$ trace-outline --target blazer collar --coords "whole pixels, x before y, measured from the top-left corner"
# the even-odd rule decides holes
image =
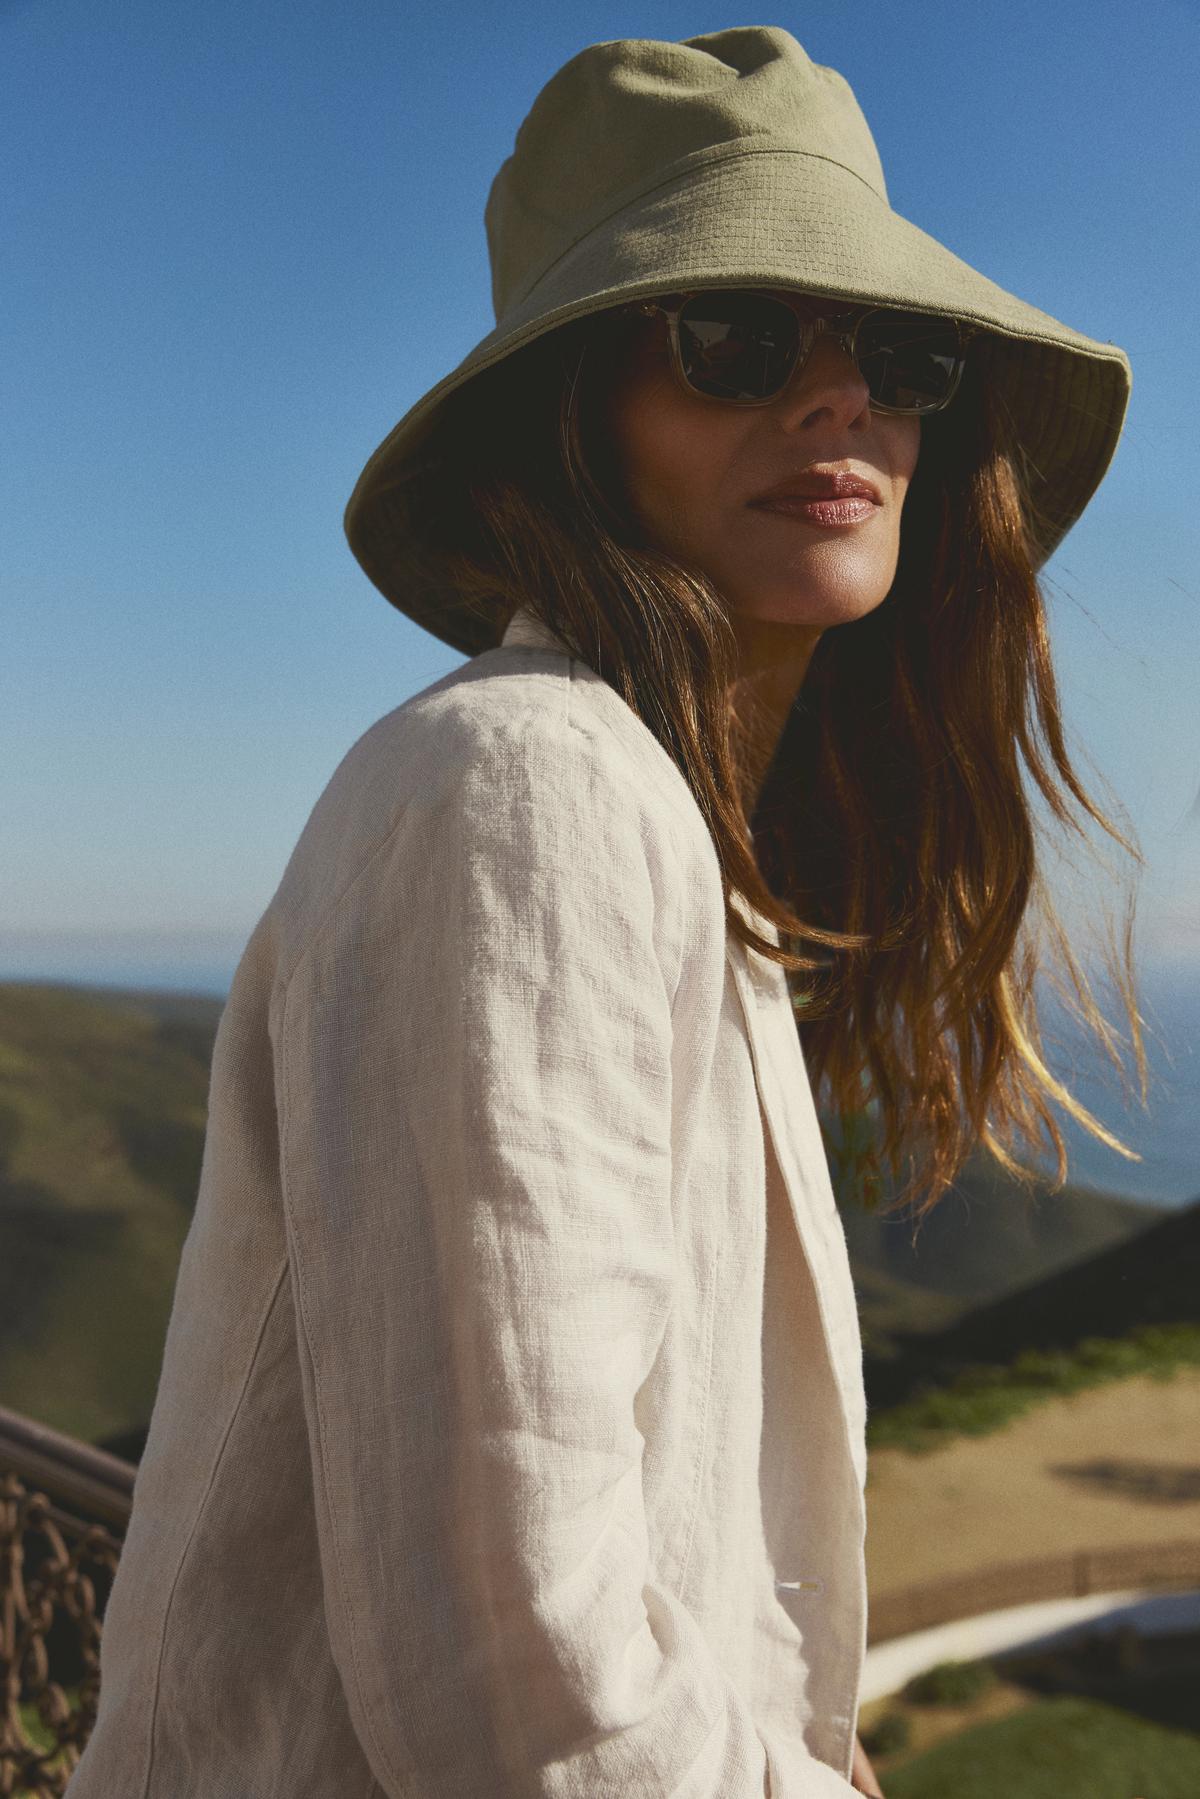
[[[516,610],[501,637],[499,647],[525,647],[549,649],[564,654],[570,653],[567,648],[541,620],[526,607],[522,606]]]

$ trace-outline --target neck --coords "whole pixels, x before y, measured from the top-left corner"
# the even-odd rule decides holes
[[[751,618],[735,613],[731,618],[739,649],[739,669],[730,691],[730,705],[743,772],[743,802],[748,820],[756,805],[790,711],[804,679],[814,649],[822,633],[819,628]]]

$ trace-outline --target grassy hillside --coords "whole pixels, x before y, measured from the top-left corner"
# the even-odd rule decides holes
[[[889,1799],[1016,1799],[1171,1799],[1193,1799],[1200,1783],[1200,1740],[1192,1729],[1166,1727],[1096,1701],[1057,1695],[1029,1708],[975,1727],[883,1772]]]
[[[5,1404],[86,1439],[100,1440],[142,1424],[152,1402],[180,1252],[191,1214],[202,1154],[210,1052],[222,1002],[189,996],[141,995],[31,983],[0,983],[0,1396]]]
[[[868,1368],[868,1388],[875,1406],[886,1409],[907,1400],[922,1386],[946,1387],[966,1369],[1010,1367],[1022,1362],[1048,1385],[1057,1360],[1062,1365],[1092,1339],[1133,1345],[1145,1339],[1148,1346],[1167,1335],[1146,1328],[1200,1326],[1200,1202],[1157,1218],[1148,1228],[1084,1260],[970,1312],[939,1331],[894,1337],[888,1358],[873,1358]]]
[[[1026,1194],[986,1152],[976,1149],[961,1171],[952,1190],[921,1223],[914,1242],[913,1224],[899,1217],[880,1217],[849,1201],[841,1206],[852,1258],[923,1291],[949,1295],[968,1304],[981,1303],[1122,1241],[1163,1215],[1161,1208],[1069,1182],[1057,1193],[1051,1192],[1049,1180],[1037,1180]]]
[[[898,1352],[906,1336],[944,1330],[967,1312],[1131,1239],[1167,1215],[1164,1209],[1069,1182],[1053,1193],[1048,1180],[1035,1178],[1027,1189],[1012,1180],[992,1157],[979,1148],[969,1158],[951,1190],[917,1227],[902,1216],[867,1211],[843,1190],[838,1197],[858,1292],[865,1347],[870,1358],[881,1361]],[[827,1120],[822,1122],[828,1141],[836,1145],[837,1131]]]
[[[199,1182],[212,1044],[223,1001],[203,996],[29,983],[0,983],[0,1401],[57,1427],[135,1456],[153,1399],[178,1262]],[[911,1362],[914,1343],[949,1344],[964,1312],[1128,1239],[1161,1216],[1155,1209],[1081,1188],[1025,1196],[988,1157],[977,1156],[964,1171],[957,1188],[922,1226],[914,1246],[912,1224],[867,1213],[848,1201],[843,1210],[871,1368]]]

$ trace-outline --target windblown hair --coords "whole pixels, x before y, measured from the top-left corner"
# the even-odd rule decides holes
[[[431,576],[489,619],[526,605],[623,697],[678,765],[709,827],[720,863],[729,932],[787,970],[805,1059],[825,1124],[827,1148],[873,1206],[907,1161],[908,1181],[887,1202],[922,1217],[945,1193],[977,1142],[1023,1182],[1034,1176],[1012,1153],[1017,1143],[1054,1146],[1057,1188],[1067,1179],[1067,1154],[1050,1099],[1111,1148],[1139,1160],[1049,1072],[1043,1057],[1034,981],[1043,966],[1069,1012],[1095,1035],[1125,1082],[1116,1032],[1101,1014],[1047,890],[1022,762],[1056,821],[1086,842],[1086,813],[1140,864],[1144,858],[1089,797],[1068,755],[1035,558],[1035,530],[1020,460],[989,390],[983,341],[950,408],[923,421],[921,451],[903,514],[899,566],[890,594],[870,614],[821,634],[755,804],[749,797],[744,751],[750,722],[733,703],[738,647],[721,595],[701,572],[650,544],[626,501],[603,416],[603,398],[629,344],[627,322],[613,312],[577,321],[537,340],[451,394],[438,431],[438,472],[421,495],[422,540]],[[1106,957],[1128,1021],[1144,1106],[1148,1076],[1132,968],[1133,901],[1127,902],[1120,947],[1110,929]],[[730,903],[734,888],[780,930],[780,947],[761,937]]]

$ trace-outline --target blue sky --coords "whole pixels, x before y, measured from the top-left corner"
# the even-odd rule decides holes
[[[139,0],[0,0],[0,137],[5,325],[0,371],[3,624],[0,973],[224,984],[314,802],[345,749],[377,718],[461,660],[392,610],[358,569],[342,536],[342,511],[363,462],[396,420],[493,325],[482,211],[492,179],[540,85],[586,43],[628,35],[678,39],[740,23],[778,23],[851,81],[879,142],[893,205],[1003,285],[1088,334],[1122,344],[1135,367],[1131,419],[1108,481],[1047,570],[1055,650],[1073,748],[1098,799],[1124,809],[1147,855],[1139,935],[1145,954],[1200,965],[1200,460],[1195,433],[1200,13],[1170,0],[1128,5],[784,5],[767,14],[677,4],[401,5],[375,0],[211,0],[203,7]],[[1097,891],[1089,876],[1062,874],[1064,906],[1086,908]]]

